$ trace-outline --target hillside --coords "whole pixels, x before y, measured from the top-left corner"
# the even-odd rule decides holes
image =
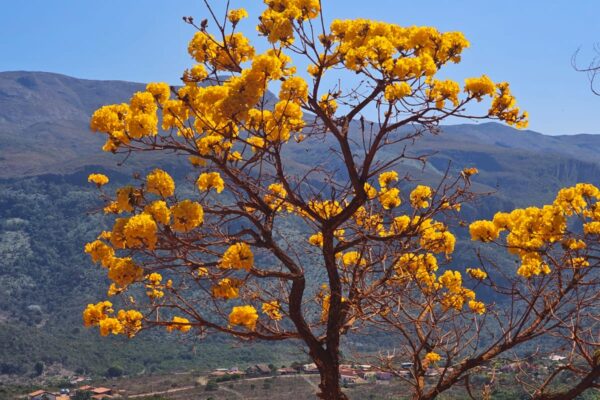
[[[99,340],[96,332],[87,332],[81,326],[80,311],[87,302],[99,298],[104,276],[82,255],[83,244],[95,236],[101,218],[88,213],[97,205],[95,193],[86,182],[87,173],[100,169],[109,172],[114,181],[125,181],[133,170],[142,170],[158,163],[181,178],[185,174],[177,161],[151,157],[132,157],[123,168],[116,165],[124,158],[101,152],[102,136],[88,132],[89,117],[94,110],[104,104],[126,101],[132,93],[143,88],[141,83],[83,80],[56,74],[36,72],[0,72],[0,283],[3,289],[0,293],[0,377],[9,373],[29,374],[34,363],[40,361],[47,365],[62,365],[70,370],[85,369],[99,374],[111,365],[123,366],[128,372],[198,366],[217,366],[220,361],[229,358],[250,362],[273,359],[273,351],[259,346],[243,352],[216,338],[211,345],[194,342],[178,343],[153,334],[145,334],[131,343],[118,339]],[[422,138],[411,150],[416,153],[434,153],[425,168],[415,164],[407,164],[406,169],[417,178],[427,182],[436,182],[451,161],[452,170],[457,171],[466,166],[476,166],[481,172],[474,179],[478,191],[496,193],[484,202],[465,210],[465,219],[489,215],[492,211],[548,201],[559,187],[583,181],[600,184],[600,135],[547,136],[533,131],[520,131],[495,123],[444,126],[439,136]],[[299,146],[287,154],[289,167],[298,170],[312,163],[336,163],[325,150]],[[455,263],[464,265],[469,262],[471,253],[459,251]],[[388,148],[389,156],[401,148]]]

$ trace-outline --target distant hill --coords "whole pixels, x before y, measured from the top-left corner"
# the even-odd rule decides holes
[[[47,174],[71,174],[89,166],[101,166],[114,170],[120,157],[99,151],[104,139],[103,135],[89,133],[89,119],[93,111],[102,105],[127,101],[133,92],[144,89],[143,83],[85,80],[52,73],[36,72],[2,72],[0,78],[0,178],[14,178]],[[589,134],[550,136],[532,131],[519,131],[497,123],[443,126],[441,135],[424,137],[414,146],[413,151],[436,152],[426,172],[434,175],[445,168],[449,160],[457,167],[476,165],[482,173],[474,180],[480,184],[499,191],[499,195],[518,202],[530,199],[537,201],[544,200],[560,186],[580,181],[598,181],[600,162],[600,135]],[[290,162],[304,164],[307,152],[312,152],[309,160],[324,162],[322,149],[306,149],[305,153],[295,150],[289,153]],[[147,159],[133,157],[128,160],[125,171],[143,167]],[[388,153],[401,149],[387,148]]]
[[[123,168],[117,165],[123,157],[101,152],[104,136],[89,132],[89,118],[94,110],[105,104],[127,101],[134,92],[144,88],[143,84],[130,82],[83,80],[57,74],[38,72],[0,72],[0,287],[0,384],[7,373],[30,374],[36,361],[99,373],[112,365],[124,367],[128,372],[136,372],[196,366],[215,366],[228,359],[244,362],[272,359],[274,352],[258,347],[252,351],[229,350],[227,345],[209,346],[192,342],[181,345],[149,333],[130,343],[120,339],[99,340],[96,332],[88,332],[81,328],[81,309],[89,301],[100,298],[104,272],[92,267],[82,251],[83,243],[94,238],[102,219],[88,213],[96,206],[96,194],[85,181],[88,172],[99,169],[108,171],[112,178],[123,180],[134,170],[144,170],[158,163],[168,170],[183,166],[171,157],[131,157]],[[480,171],[474,180],[476,190],[495,193],[484,201],[465,209],[466,220],[489,215],[494,211],[550,201],[558,188],[578,182],[600,183],[600,135],[547,136],[533,131],[520,131],[495,123],[444,126],[440,135],[423,137],[411,149],[411,153],[432,153],[425,168],[415,162],[403,165],[416,179],[435,184],[450,163],[452,172],[475,165]],[[334,164],[338,161],[322,150],[328,146],[327,140],[322,147],[312,148],[303,142],[285,154],[291,169],[301,169],[310,164]],[[462,267],[473,261],[470,251],[457,251],[454,263]],[[383,157],[399,154],[401,147],[387,147]],[[467,245],[462,230],[458,248],[465,249]]]

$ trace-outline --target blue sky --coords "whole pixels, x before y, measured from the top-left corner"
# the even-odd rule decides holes
[[[568,1],[508,0],[502,2],[474,0],[426,0],[422,1],[384,0],[323,0],[326,19],[339,18],[369,18],[406,25],[432,25],[443,31],[460,29],[472,43],[459,66],[453,66],[448,75],[456,79],[488,73],[493,79],[509,81],[520,105],[531,114],[530,128],[547,134],[600,133],[600,98],[592,95],[585,75],[574,71],[571,65],[571,56],[581,47],[580,61],[584,63],[592,59],[594,43],[600,42],[600,25],[596,22],[600,11],[600,2],[595,0]],[[199,21],[207,15],[201,0],[56,0],[5,1],[0,18],[0,71],[25,70],[57,72],[81,78],[141,81],[165,81],[176,84],[183,70],[192,64],[185,48],[194,31],[180,19],[185,15],[192,15]],[[242,24],[242,31],[255,37],[254,22],[263,6],[260,0],[244,1],[232,0],[233,7],[243,6],[249,10],[251,18]],[[214,0],[213,4],[223,4],[225,0]]]

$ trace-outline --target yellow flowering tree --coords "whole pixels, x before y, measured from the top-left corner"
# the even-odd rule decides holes
[[[108,299],[88,306],[83,313],[85,326],[98,326],[102,335],[135,333],[153,327],[201,335],[215,331],[246,339],[278,340],[295,339],[304,342],[321,375],[320,398],[344,399],[339,380],[340,342],[344,333],[370,326],[392,328],[414,343],[409,354],[417,361],[413,379],[417,398],[431,398],[458,382],[483,361],[467,357],[452,377],[428,391],[422,381],[427,366],[459,358],[461,348],[451,353],[440,329],[456,321],[455,328],[468,332],[486,315],[486,305],[478,299],[470,281],[486,281],[484,269],[467,269],[468,279],[443,264],[452,257],[456,239],[449,229],[462,204],[472,199],[469,176],[477,172],[473,167],[453,177],[449,173],[434,187],[414,184],[401,165],[408,160],[425,161],[423,156],[406,151],[389,156],[385,148],[419,139],[448,118],[493,119],[524,128],[528,117],[517,108],[507,82],[494,82],[484,74],[461,83],[438,77],[448,64],[458,63],[468,42],[460,32],[442,32],[430,27],[405,27],[363,19],[335,21],[325,27],[318,0],[267,0],[257,28],[269,46],[260,54],[237,28],[248,15],[244,9],[225,10],[225,20],[207,3],[212,22],[184,19],[197,30],[187,47],[194,62],[183,74],[181,88],[152,82],[127,103],[103,106],[93,114],[90,128],[107,136],[103,151],[122,153],[157,151],[187,157],[197,192],[183,198],[169,173],[158,168],[112,194],[102,191],[105,213],[116,215],[113,228],[86,245],[85,251],[106,270],[111,282],[107,296],[120,295],[127,307],[116,311]],[[312,165],[302,172],[288,165],[284,153],[309,146],[328,152],[342,164]],[[520,274],[525,277],[547,272],[531,250],[518,254],[525,261]],[[473,236],[487,241],[497,240],[500,228],[492,222],[477,222],[472,228]],[[299,239],[281,233],[282,224],[292,220],[306,236]],[[102,189],[109,178],[94,173],[88,180]],[[480,115],[468,111],[470,103],[487,103]],[[353,78],[326,85],[343,71],[352,73]],[[365,113],[375,116],[377,123],[364,122]],[[309,64],[306,72],[297,70],[296,63]],[[267,91],[278,91],[274,101]],[[325,281],[310,281],[321,274]],[[460,329],[457,321],[470,322]]]

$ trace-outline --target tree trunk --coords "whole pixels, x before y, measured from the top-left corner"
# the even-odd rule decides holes
[[[339,361],[339,355],[336,348],[334,355],[332,352],[325,350],[321,356],[322,357],[317,356],[313,358],[319,370],[321,381],[319,385],[320,391],[317,395],[319,399],[328,400],[348,400],[347,396],[342,392],[340,384]]]

